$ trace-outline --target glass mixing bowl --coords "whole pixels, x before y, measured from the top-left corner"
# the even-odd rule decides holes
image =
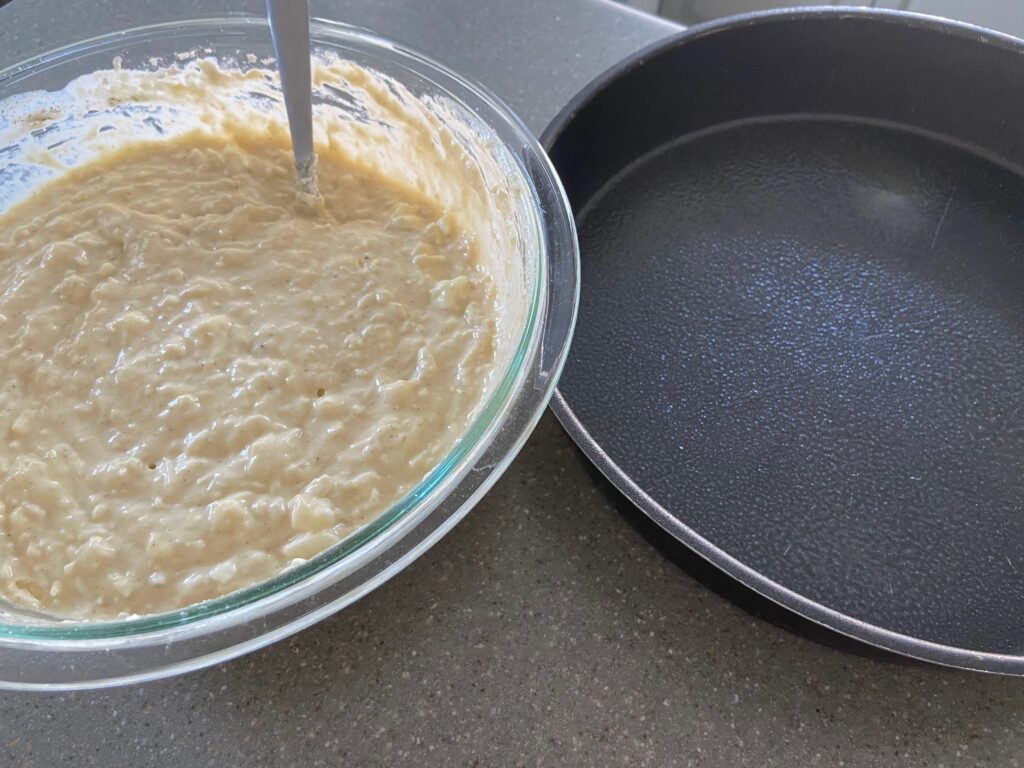
[[[515,115],[485,90],[421,55],[365,31],[317,19],[310,25],[314,47],[394,79],[426,103],[446,104],[462,130],[475,132],[504,176],[504,187],[522,191],[517,209],[523,225],[518,252],[506,257],[522,260],[523,308],[504,366],[469,429],[449,455],[403,499],[348,538],[305,563],[252,587],[171,613],[114,621],[60,621],[0,608],[0,687],[61,689],[95,687],[158,678],[202,667],[249,652],[293,633],[343,608],[396,574],[452,528],[497,480],[525,442],[546,406],[566,358],[578,302],[578,251],[569,207],[559,181],[538,143]],[[0,137],[11,132],[10,106],[29,93],[58,92],[77,76],[118,65],[135,69],[153,68],[193,51],[231,63],[268,59],[274,55],[265,19],[238,17],[187,21],[136,28],[80,42],[0,71]],[[17,143],[0,144],[0,187],[31,186],[31,174]],[[47,147],[70,128],[57,108],[35,117],[30,139]]]

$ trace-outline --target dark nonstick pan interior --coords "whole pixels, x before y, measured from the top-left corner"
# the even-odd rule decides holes
[[[969,668],[1024,675],[1024,42],[920,16],[874,11],[816,10],[753,15],[690,30],[629,60],[591,84],[550,126],[544,138],[576,213],[582,254],[582,300],[576,340],[553,407],[574,439],[616,486],[668,531],[744,583],[805,616],[859,639],[916,657]]]

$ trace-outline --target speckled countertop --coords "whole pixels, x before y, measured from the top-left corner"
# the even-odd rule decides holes
[[[470,516],[413,566],[356,605],[289,640],[233,662],[176,679],[96,693],[0,695],[0,765],[26,766],[437,765],[926,766],[1016,766],[1024,757],[1024,681],[926,667],[869,651],[786,615],[718,575],[629,510],[592,470],[551,416],[547,416],[504,477]],[[576,89],[618,58],[671,31],[669,26],[598,0],[435,0],[314,2],[314,13],[365,26],[412,44],[490,86],[539,131]],[[79,38],[141,23],[234,10],[261,11],[261,0],[133,0],[16,0],[0,10],[0,66]]]

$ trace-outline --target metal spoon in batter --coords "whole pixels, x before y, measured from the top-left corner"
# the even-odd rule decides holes
[[[311,68],[311,54],[308,0],[266,0],[267,12],[284,96],[300,189],[304,193],[318,197],[312,129]]]

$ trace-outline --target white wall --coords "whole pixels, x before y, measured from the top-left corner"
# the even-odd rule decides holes
[[[819,5],[856,5],[909,10],[961,20],[1024,37],[1024,0],[797,0],[659,0],[627,0],[627,4],[636,5],[650,11],[657,7],[661,15],[691,24],[710,19],[743,12],[777,7]]]
[[[1016,0],[911,0],[908,5],[910,10],[937,15],[969,22],[1019,36],[1024,37],[1024,2]]]

